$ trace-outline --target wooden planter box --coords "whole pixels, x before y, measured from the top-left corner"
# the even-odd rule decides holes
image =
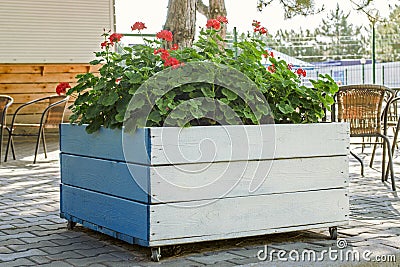
[[[175,244],[249,236],[325,227],[333,227],[348,224],[349,216],[348,177],[349,125],[344,123],[322,123],[318,124],[243,126],[215,126],[182,128],[141,128],[133,135],[122,135],[120,130],[103,129],[93,134],[87,134],[83,126],[62,124],[60,131],[61,163],[61,217],[66,218],[70,224],[79,223],[89,228],[128,242],[153,247]],[[247,140],[242,139],[245,128]],[[125,161],[124,150],[128,157]],[[236,132],[242,132],[236,138]]]

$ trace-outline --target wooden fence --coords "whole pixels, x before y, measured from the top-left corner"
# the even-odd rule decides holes
[[[32,100],[43,97],[56,94],[55,88],[59,82],[69,82],[73,86],[76,82],[76,75],[81,73],[94,72],[98,72],[98,67],[87,64],[0,64],[0,94],[9,95],[14,98],[14,104],[9,108],[7,122],[10,122],[10,117],[20,105]],[[34,106],[23,109],[18,117],[18,122],[26,123],[39,122],[41,113],[44,107],[39,105]],[[64,117],[64,121],[68,121],[70,112],[68,109]],[[71,104],[75,99],[70,99]]]

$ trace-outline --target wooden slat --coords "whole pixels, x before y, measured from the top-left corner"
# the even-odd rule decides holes
[[[97,224],[99,226],[108,228],[118,232],[130,235],[144,240],[148,240],[148,206],[140,203],[111,196],[66,185],[61,185],[61,213],[71,214],[72,215],[83,220]]]
[[[100,66],[94,66],[87,64],[61,64],[63,65],[57,64],[0,64],[0,74],[41,74],[43,75],[49,73],[79,73],[94,72],[98,72]]]
[[[234,197],[306,191],[346,187],[348,183],[348,156],[335,156],[337,157],[299,158],[270,161],[232,162],[193,164],[174,166],[161,166],[151,167],[150,172],[152,203],[163,203]],[[130,169],[134,174],[136,166],[131,165]],[[112,170],[109,170],[111,176]]]
[[[41,113],[29,114],[23,114],[23,113],[18,115],[18,122],[21,123],[39,123],[42,114]],[[11,122],[12,116],[13,115],[9,114],[7,116],[7,123],[9,124]]]
[[[205,240],[212,240],[214,235],[222,235],[228,233],[234,233],[237,237],[246,236],[249,231],[259,231],[271,229],[336,222],[344,222],[348,221],[349,210],[348,193],[347,189],[328,190],[281,194],[264,195],[241,198],[227,198],[212,202],[204,201],[189,202],[190,208],[183,208],[179,205],[163,204],[150,206],[150,241],[174,239],[174,243],[179,243],[179,238],[201,237]]]
[[[75,155],[120,161],[136,162],[142,164],[149,164],[148,145],[148,129],[138,129],[133,135],[129,134],[122,136],[122,131],[118,129],[114,129],[101,128],[98,132],[91,134],[87,134],[85,130],[85,125],[81,126],[68,124],[61,124],[60,143],[60,149],[62,153]]]
[[[158,127],[151,128],[151,161],[153,165],[158,165],[209,162],[215,162],[245,160],[255,160],[279,158],[305,157],[347,155],[349,151],[349,125],[345,123],[316,123],[312,124],[288,124],[243,126],[239,125],[221,126],[214,127],[212,126],[181,128],[175,127]]]
[[[325,228],[327,237],[328,239],[328,227],[335,227],[347,225],[349,224],[349,221],[335,221],[337,222],[321,223],[316,223],[308,225],[292,226],[281,228],[267,228],[249,231],[233,232],[229,232],[221,234],[216,234],[200,236],[192,236],[175,239],[152,240],[143,246],[155,247],[160,246],[172,245],[189,243],[200,242],[215,240],[223,240],[237,238],[263,235],[289,232],[296,231],[306,230],[317,229]],[[140,245],[143,245],[138,242],[134,242]]]
[[[55,82],[51,83],[10,83],[4,84],[0,83],[0,92],[3,94],[18,94],[22,93],[26,94],[35,93],[49,93],[54,94],[55,92],[56,87],[58,84],[58,82]],[[71,86],[75,86],[77,84],[75,83],[71,83],[70,82]]]
[[[75,76],[76,78],[76,73],[49,73],[45,75],[37,74],[16,74],[12,73],[14,74],[0,74],[0,79],[1,83],[34,83],[63,82],[74,82],[76,81]]]
[[[130,169],[126,163],[76,156],[61,153],[61,180],[63,184],[74,186],[124,198],[146,203],[150,200],[148,196],[149,180],[148,167],[138,165],[134,166],[135,172],[130,173]]]
[[[37,99],[45,97],[52,95],[56,95],[55,91],[51,93],[40,93],[22,94],[9,94],[14,100],[13,106],[15,102],[15,104],[21,104]]]
[[[48,107],[48,104],[35,104],[33,105],[29,105],[22,109],[21,111],[22,113],[20,114],[28,114],[37,113],[43,110],[47,107]],[[13,114],[15,111],[20,105],[16,104],[13,104],[8,108],[7,113],[9,114]]]

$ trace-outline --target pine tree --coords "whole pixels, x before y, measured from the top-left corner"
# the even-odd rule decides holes
[[[361,27],[358,27],[348,22],[348,18],[351,12],[345,14],[337,5],[336,9],[329,14],[327,19],[323,19],[321,24],[316,30],[316,37],[321,48],[322,46],[322,54],[328,59],[353,59],[358,58],[366,53],[361,34]]]

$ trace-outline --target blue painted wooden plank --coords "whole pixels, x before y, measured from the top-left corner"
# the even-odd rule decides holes
[[[119,233],[141,239],[147,241],[149,240],[149,233],[148,229],[149,219],[149,206],[144,204],[107,195],[92,191],[66,185],[61,185],[61,213],[70,215],[83,221],[97,225],[97,227],[104,227]]]
[[[143,246],[149,246],[149,242],[148,241],[137,238],[124,234],[115,231],[104,227],[101,227],[96,224],[85,221],[65,213],[60,213],[60,217],[66,219],[66,220],[75,222],[80,224],[86,228],[105,234],[126,242],[132,244],[137,244]]]
[[[148,194],[149,190],[149,167],[147,166],[132,164],[121,162],[106,160],[78,156],[62,153],[60,158],[61,170],[61,181],[65,184],[111,195],[145,203],[149,203],[149,198]]]
[[[116,129],[100,128],[100,130],[92,134],[88,134],[85,130],[86,125],[76,125],[65,123],[60,125],[60,148],[61,152],[76,155],[129,162],[148,165],[150,161],[149,138],[149,128],[143,128],[137,129],[135,133],[122,135],[122,129]]]

